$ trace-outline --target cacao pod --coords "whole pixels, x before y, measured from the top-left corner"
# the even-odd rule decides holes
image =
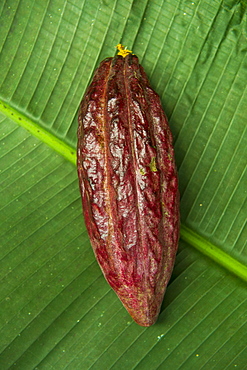
[[[148,326],[154,324],[158,317],[163,297],[173,269],[179,238],[179,203],[178,180],[172,143],[172,135],[159,97],[150,86],[148,79],[136,56],[118,44],[119,55],[103,60],[94,75],[93,79],[82,100],[79,113],[77,164],[82,203],[85,222],[95,255],[106,279],[132,317],[139,325]]]

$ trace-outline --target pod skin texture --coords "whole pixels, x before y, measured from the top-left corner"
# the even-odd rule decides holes
[[[79,116],[77,164],[84,219],[95,255],[106,279],[134,320],[141,326],[149,326],[155,323],[159,314],[163,297],[173,269],[179,238],[179,203],[178,182],[171,132],[158,95],[151,88],[146,75],[136,55],[129,53],[124,57],[120,55],[103,60],[95,73],[92,81],[85,94],[80,107]]]

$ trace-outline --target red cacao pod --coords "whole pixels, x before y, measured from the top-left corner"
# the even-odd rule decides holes
[[[120,55],[103,60],[95,73],[92,81],[85,94],[80,107],[79,116],[77,162],[79,181],[85,222],[95,255],[106,279],[132,317],[139,325],[150,326],[157,320],[164,294],[173,269],[179,238],[179,203],[178,182],[171,132],[158,95],[151,88],[144,70],[138,61],[137,56],[119,46]]]

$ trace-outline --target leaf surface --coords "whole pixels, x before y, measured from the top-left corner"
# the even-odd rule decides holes
[[[182,368],[218,369],[245,368],[247,359],[246,346],[246,282],[246,153],[247,68],[246,45],[246,2],[229,0],[215,1],[122,1],[50,1],[11,0],[0,3],[0,121],[1,141],[0,164],[1,173],[0,284],[1,313],[0,318],[0,369],[7,369],[145,369]],[[141,328],[133,322],[114,293],[106,283],[93,255],[81,213],[81,204],[75,162],[77,115],[79,104],[95,69],[103,58],[114,55],[114,48],[120,41],[138,56],[150,80],[152,86],[160,95],[172,129],[180,182],[182,227],[180,244],[175,267],[157,324],[149,328]]]

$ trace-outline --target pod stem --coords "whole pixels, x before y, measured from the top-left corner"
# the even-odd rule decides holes
[[[118,44],[117,46],[116,44],[116,47],[118,50],[119,51],[117,55],[122,55],[120,56],[125,57],[129,54],[133,52],[125,48],[122,44]]]

